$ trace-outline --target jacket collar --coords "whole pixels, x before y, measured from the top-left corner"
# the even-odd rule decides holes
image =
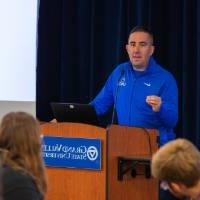
[[[154,58],[151,56],[149,60],[149,62],[147,68],[146,67],[145,71],[141,72],[141,76],[143,76],[149,74],[150,74],[156,71],[157,65],[157,64]],[[135,72],[135,70],[134,70],[131,62],[129,60],[130,67],[131,67],[133,72]]]

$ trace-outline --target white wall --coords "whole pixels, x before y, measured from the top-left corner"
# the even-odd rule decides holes
[[[33,115],[34,117],[35,115],[35,110],[36,110],[35,106],[35,102],[25,102],[9,101],[0,101],[0,120],[1,120],[3,116],[9,112],[16,111],[14,112],[19,111],[24,111],[29,113]]]
[[[38,0],[0,0],[0,23],[1,27],[0,36],[0,119],[6,113],[12,111],[25,111],[35,115],[36,77],[36,48],[37,24]]]

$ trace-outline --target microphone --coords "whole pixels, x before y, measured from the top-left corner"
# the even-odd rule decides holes
[[[114,98],[114,102],[112,114],[111,124],[115,123],[114,122],[115,114],[115,110],[117,101],[119,86],[120,86],[120,82],[122,78],[125,73],[125,71],[126,70],[122,69],[118,80],[117,82],[117,86],[116,93]]]

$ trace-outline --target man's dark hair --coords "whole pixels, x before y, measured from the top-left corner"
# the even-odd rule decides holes
[[[141,32],[148,33],[150,36],[152,40],[152,45],[154,40],[152,31],[147,27],[143,26],[136,26],[132,29],[131,30],[129,34],[129,38],[131,34],[137,32]]]

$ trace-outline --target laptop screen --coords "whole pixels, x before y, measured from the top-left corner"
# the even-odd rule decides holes
[[[97,117],[95,110],[93,106],[89,104],[70,103],[68,103],[53,102],[52,101],[51,106],[55,119],[59,122],[71,122],[84,123],[88,124],[99,125]]]

